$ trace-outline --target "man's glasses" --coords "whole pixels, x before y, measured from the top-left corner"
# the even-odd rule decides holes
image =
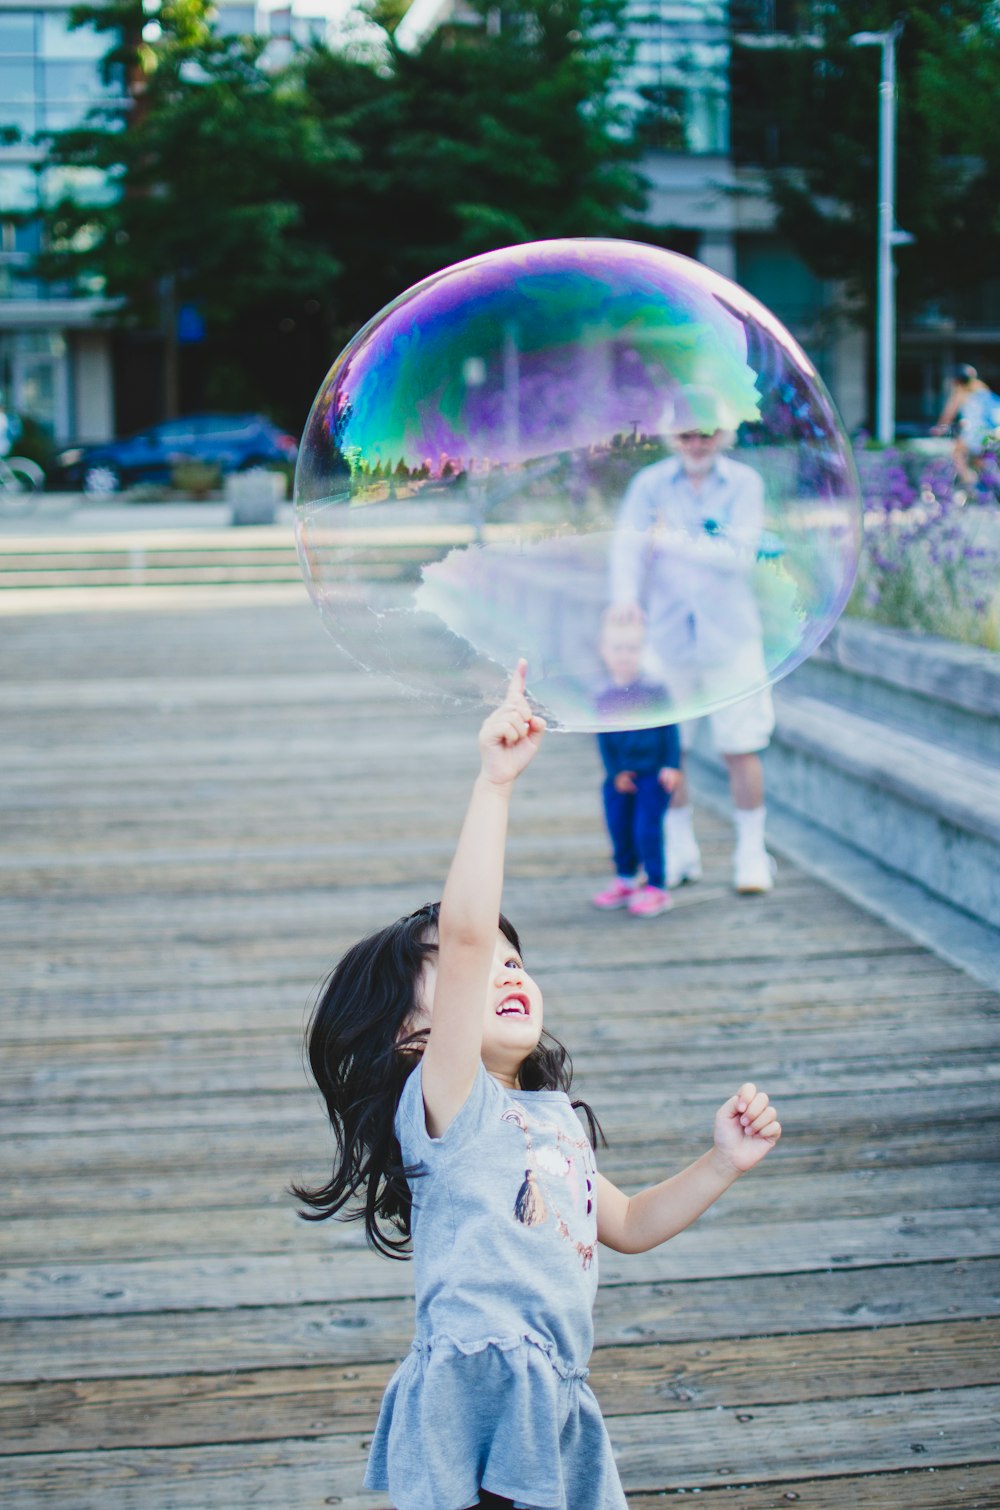
[[[698,440],[711,440],[718,434],[717,430],[711,432],[702,430],[689,430],[682,432],[678,432],[677,439],[683,442],[690,442]]]

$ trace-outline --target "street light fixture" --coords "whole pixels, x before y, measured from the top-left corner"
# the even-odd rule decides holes
[[[877,348],[876,437],[881,444],[892,444],[895,434],[895,294],[893,250],[895,246],[910,243],[915,238],[896,227],[894,205],[895,183],[896,87],[895,47],[903,28],[903,21],[898,21],[885,32],[864,31],[853,34],[849,41],[856,46],[879,46],[883,50],[879,94],[878,238],[877,279]]]

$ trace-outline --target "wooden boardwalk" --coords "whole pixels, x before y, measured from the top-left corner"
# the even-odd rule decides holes
[[[441,717],[342,664],[306,602],[155,600],[131,611],[44,612],[2,619],[2,845],[0,875],[3,1205],[0,1385],[1,1500],[11,1510],[298,1510],[379,1507],[359,1486],[381,1387],[411,1338],[408,1268],[367,1255],[356,1229],[300,1223],[285,1187],[321,1167],[326,1130],[302,1066],[301,1034],[316,981],[357,935],[438,894],[475,763],[472,717]],[[547,1020],[573,1048],[579,1090],[596,1108],[611,1142],[601,1165],[626,1187],[658,1177],[707,1146],[713,1108],[748,1074],[771,1090],[787,1132],[779,1151],[690,1232],[653,1256],[603,1259],[592,1380],[605,1410],[633,1510],[649,1510],[696,1491],[703,1510],[1000,1507],[1000,1225],[997,1218],[997,997],[785,863],[773,897],[741,900],[729,893],[727,828],[702,811],[707,877],[654,922],[594,914],[586,899],[606,871],[593,740],[553,736],[516,797],[506,899],[546,995]]]

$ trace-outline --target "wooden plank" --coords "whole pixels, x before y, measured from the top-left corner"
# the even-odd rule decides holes
[[[397,1362],[409,1351],[413,1330],[412,1301],[388,1298],[367,1304],[279,1304],[249,1309],[0,1321],[0,1381],[13,1382],[217,1372],[222,1358],[234,1370],[307,1365],[349,1366],[357,1360]],[[601,1346],[753,1335],[787,1336],[795,1333],[987,1318],[1000,1315],[1000,1264],[995,1259],[949,1263],[681,1282],[669,1281],[598,1291],[595,1334]]]
[[[72,1137],[84,1132],[117,1132],[126,1137],[142,1131],[187,1129],[191,1130],[292,1128],[300,1130],[303,1161],[317,1152],[317,1105],[314,1092],[259,1091],[243,1096],[227,1086],[227,1094],[206,1097],[168,1096],[102,1102],[94,1100],[10,1103],[9,1120],[22,1136]],[[936,1085],[931,1096],[917,1083],[880,1086],[876,1096],[835,1091],[825,1095],[821,1087],[798,1090],[798,1081],[781,1089],[782,1114],[800,1136],[795,1122],[803,1124],[802,1140],[811,1148],[837,1128],[854,1161],[892,1159],[896,1135],[905,1140],[919,1117],[921,1130],[935,1128],[940,1134],[953,1130],[956,1124],[996,1126],[997,1091],[991,1080],[979,1082],[971,1074],[965,1082]],[[602,1085],[577,1075],[573,1093],[593,1102],[613,1149],[648,1143],[651,1127],[643,1112],[662,1085],[662,1076],[628,1098],[632,1105],[622,1106],[628,1087],[606,1087],[607,1107],[601,1102]],[[672,1097],[673,1116],[701,1114],[696,1124],[700,1130],[720,1100],[716,1085],[691,1084],[686,1095],[684,1083]],[[705,1135],[689,1133],[692,1147],[702,1147]],[[681,1129],[667,1124],[664,1110],[664,1137]],[[719,1091],[729,1083],[720,1079]]]
[[[739,1483],[743,1477],[780,1482],[792,1476],[833,1477],[861,1471],[878,1472],[911,1466],[917,1457],[922,1468],[996,1460],[1000,1388],[974,1387],[954,1391],[856,1398],[834,1402],[813,1401],[806,1407],[757,1405],[754,1409],[698,1411],[680,1420],[675,1414],[614,1418],[608,1424],[623,1482],[630,1490],[657,1488],[666,1478],[672,1487],[698,1487],[724,1479]]]
[[[717,1485],[721,1477],[738,1484],[744,1476],[779,1484],[794,1476],[823,1477],[910,1467],[917,1455],[923,1469],[955,1465],[957,1451],[965,1450],[963,1462],[989,1462],[996,1451],[996,1417],[1000,1390],[974,1387],[942,1394],[866,1397],[802,1407],[758,1407],[755,1411],[707,1410],[688,1414],[613,1418],[608,1424],[625,1488],[635,1491],[669,1482],[673,1489]],[[11,1510],[35,1510],[41,1495],[88,1510],[144,1510],[168,1493],[172,1510],[213,1510],[251,1503],[266,1510],[287,1510],[287,1506],[337,1503],[345,1510],[376,1510],[385,1502],[359,1488],[369,1437],[347,1433],[313,1440],[193,1447],[180,1450],[123,1450],[97,1454],[68,1453],[27,1455],[8,1460],[4,1495]]]
[[[248,1089],[307,1094],[300,1046],[293,1037],[276,1043],[266,1036],[261,1043],[164,1039],[159,1055],[148,1041],[110,1045],[69,1043],[56,1069],[49,1055],[38,1055],[13,1046],[0,1073],[0,1103],[14,1106],[34,1100],[41,1079],[49,1106],[64,1101],[128,1099],[176,1095],[208,1097],[230,1093],[235,1083]],[[801,1098],[919,1087],[924,1095],[941,1086],[988,1081],[1000,1084],[1000,1055],[981,1044],[942,1045],[937,1055],[928,1052],[934,1045],[901,1046],[887,1063],[860,1046],[856,1031],[843,1034],[841,1045],[829,1034],[808,1058],[801,1049],[790,1059],[785,1034],[755,1036],[752,1046],[741,1038],[706,1038],[687,1057],[687,1070],[697,1077],[711,1076],[719,1094],[749,1078],[765,1080],[775,1101],[782,1094]],[[625,1062],[611,1063],[595,1044],[575,1058],[581,1072],[596,1059],[602,1064],[599,1082],[594,1071],[595,1090],[625,1109],[644,1103],[669,1070],[673,1057],[669,1045],[650,1044],[632,1073]],[[572,1027],[556,1018],[551,1027],[572,1038]]]
[[[936,1468],[845,1476],[835,1479],[805,1479],[786,1481],[779,1486],[746,1484],[721,1488],[699,1488],[698,1510],[788,1510],[789,1505],[799,1501],[806,1510],[997,1510],[997,1476],[994,1464],[979,1465],[970,1463],[958,1468]],[[640,1493],[628,1496],[629,1510],[663,1510],[667,1502],[665,1495]]]
[[[190,998],[175,1003],[181,1028],[203,1034],[233,1026],[236,1006],[261,1014],[266,984],[240,956],[242,944],[260,945],[249,958],[282,961],[288,986],[300,981],[307,991],[316,985],[310,965],[329,959],[341,935],[348,939],[350,930],[328,898],[322,909],[293,891],[266,898],[255,892],[242,894],[243,906],[226,905],[206,894],[200,928],[195,936],[169,896],[139,906],[133,898],[107,899],[90,906],[84,901],[61,915],[51,903],[51,931],[44,937],[33,907],[9,903],[0,924],[13,973],[0,985],[0,1022],[5,1036],[17,1028],[28,1041],[44,1042],[50,1031],[43,1019],[36,1022],[38,1040],[31,1039],[13,1005],[51,992],[53,983],[39,980],[37,949],[44,943],[61,970],[78,962],[99,969],[109,947],[119,951],[128,968],[128,987],[121,978],[99,987],[94,980],[78,982],[85,1015],[72,1025],[73,1036],[99,1036],[123,1025],[126,988],[143,1009],[132,1017],[131,1033],[155,1031],[145,1012],[173,996],[168,982],[154,974],[129,940],[137,928],[179,945],[234,953],[231,975],[209,987],[201,981],[192,982]],[[764,970],[750,975],[745,962],[733,960],[729,969],[714,972],[710,962],[671,961],[667,971],[661,962],[618,972],[598,958],[584,970],[560,956],[558,937],[545,934],[536,940],[531,959],[544,985],[570,1002],[593,1003],[613,985],[616,1000],[630,1002],[628,1021],[637,1032],[644,1020],[664,1012],[664,983],[669,984],[671,1011],[682,1017],[711,1010],[710,1026],[741,1021],[754,1008],[773,1024],[796,1025],[805,1039],[849,1021],[869,1023],[875,1033],[916,1018],[930,1027],[942,1019],[979,1020],[995,1012],[994,999],[971,979],[930,971],[914,978],[911,954],[880,955],[878,976],[871,978],[872,962],[867,956],[847,956],[835,961],[823,955],[778,960],[772,953]],[[386,906],[382,895],[369,898],[369,911]],[[274,1021],[262,1017],[247,1024],[260,1030]],[[259,939],[261,925],[270,922],[267,940]]]
[[[284,1151],[259,1147],[245,1138],[230,1143],[243,1171],[244,1190],[221,1192],[218,1170],[222,1153],[214,1140],[210,1149],[198,1137],[186,1137],[158,1158],[79,1161],[74,1174],[67,1171],[61,1149],[47,1148],[45,1162],[35,1161],[45,1175],[45,1217],[133,1212],[137,1221],[149,1210],[195,1213],[225,1206],[230,1210],[294,1204],[285,1192],[292,1173],[317,1181],[328,1172],[315,1162],[308,1170],[301,1159],[302,1141]],[[991,1160],[994,1149],[984,1140],[981,1160],[972,1159],[968,1147],[948,1143],[949,1162],[928,1163],[925,1156],[940,1157],[944,1148],[927,1149],[918,1166],[858,1168],[856,1162],[846,1170],[824,1170],[824,1217],[904,1214],[974,1205],[987,1208],[1000,1204],[1000,1166]],[[815,1213],[816,1168],[789,1170],[786,1158],[755,1187],[739,1186],[711,1218],[716,1225],[779,1219],[809,1220]],[[602,1150],[600,1169],[626,1186],[644,1186],[688,1160],[692,1147],[674,1135],[651,1152],[647,1147],[613,1158]],[[9,1185],[0,1189],[0,1218],[33,1218],[39,1204],[34,1172],[21,1166],[15,1144],[16,1172]],[[340,1243],[328,1226],[323,1242]],[[0,1256],[6,1257],[4,1236],[0,1230]]]
[[[674,1031],[714,1040],[740,1032],[754,1012],[765,1037],[791,1033],[807,1009],[812,1019],[799,1040],[802,1052],[826,1046],[863,1023],[872,1043],[891,1033],[905,1050],[925,1041],[931,1050],[947,1043],[947,1033],[963,1042],[989,1042],[991,1001],[973,995],[948,999],[943,1013],[940,994],[925,1008],[920,999],[896,985],[891,1011],[864,997],[850,1011],[841,1005],[829,1008],[809,997],[810,982],[798,984],[795,1001],[778,1007],[756,999],[753,1005],[721,1000],[702,990],[689,990],[673,1000],[668,1018]],[[200,980],[191,996],[206,995],[204,1011],[182,1010],[170,1036],[205,1043],[241,1028],[248,1043],[281,1037],[285,1046],[303,1027],[303,1010],[316,991],[316,973],[289,954],[252,953],[250,958],[273,963],[274,985],[258,977],[248,980],[231,977],[211,994]],[[127,1035],[140,1053],[142,1040],[162,1037],[162,982],[124,981],[128,961],[124,960],[114,989],[103,991],[91,980],[89,996],[78,998],[78,1014],[59,1040],[79,1055],[87,1042],[107,1043],[114,1051],[115,1040]],[[649,1044],[652,1020],[666,1018],[662,1001],[664,976],[617,984],[616,999],[630,1001],[629,1022],[612,1025],[590,1022],[584,1053],[613,1043],[627,1049]],[[36,1038],[29,1036],[24,1010],[34,998],[53,995],[38,984],[36,955],[35,983],[16,991],[11,980],[0,1014],[0,1039],[26,1056],[55,1040],[54,1030],[40,1024]],[[575,1020],[597,1014],[597,1001],[606,999],[612,977],[596,970],[585,987],[577,987],[563,972],[549,966],[544,973],[543,988],[556,1013]],[[61,972],[74,963],[75,952],[51,944],[50,965]],[[213,951],[237,953],[236,940],[212,940]],[[18,971],[21,962],[11,957],[12,971]],[[239,968],[245,973],[251,965],[245,958]],[[126,997],[132,1008],[131,1020],[126,1013]]]
[[[763,1397],[772,1405],[1000,1383],[1000,1320],[882,1328],[878,1332],[812,1333],[778,1339],[748,1338],[596,1348],[590,1380],[607,1417],[754,1405]],[[365,1430],[373,1422],[394,1364],[357,1362],[338,1369],[318,1367],[128,1379],[103,1379],[0,1387],[0,1437],[9,1453],[99,1450],[141,1446],[276,1440]]]
[[[1000,679],[994,657],[980,647],[935,639],[927,646],[905,634],[853,619],[846,619],[837,624],[824,644],[819,656],[822,660],[871,675],[873,666],[878,666],[877,677],[890,685],[932,697],[987,716],[1000,714]]]
[[[781,704],[782,737],[791,748],[834,758],[838,772],[858,779],[877,791],[885,791],[933,814],[936,820],[997,843],[1000,838],[1000,802],[993,762],[940,744],[940,763],[932,777],[929,772],[925,744],[920,736],[903,729],[873,723],[870,719],[839,707],[833,720],[829,716],[828,705],[813,697],[785,694]]]
[[[275,1171],[258,1191],[248,1168],[246,1183],[233,1195],[217,1192],[208,1209],[195,1203],[163,1208],[150,1197],[129,1206],[124,1198],[96,1224],[90,1210],[78,1215],[56,1210],[10,1218],[0,1234],[0,1252],[6,1264],[30,1262],[33,1254],[44,1253],[49,1266],[65,1258],[161,1257],[179,1253],[229,1254],[252,1242],[257,1252],[322,1251],[344,1243],[345,1225],[301,1223],[296,1216],[297,1205],[287,1189],[292,1175],[306,1171],[304,1162]],[[899,1202],[876,1213],[859,1214],[851,1201],[850,1185],[863,1183],[859,1174],[849,1182],[843,1211],[825,1222],[815,1216],[807,1195],[811,1180],[802,1181],[796,1198],[788,1199],[789,1182],[778,1173],[780,1166],[758,1180],[759,1198],[747,1184],[737,1188],[727,1206],[707,1218],[697,1232],[770,1221],[778,1254],[786,1242],[788,1254],[835,1252],[863,1254],[867,1262],[896,1252],[926,1259],[940,1243],[948,1244],[948,1223],[962,1224],[963,1236],[979,1247],[998,1240],[990,1219],[989,1194],[996,1189],[998,1173],[994,1165],[984,1171],[984,1184],[972,1174],[940,1184],[942,1212],[932,1210],[920,1178],[912,1183],[912,1203]],[[704,1146],[701,1138],[690,1148],[676,1147],[673,1162],[660,1156],[647,1172],[660,1174]],[[696,1232],[687,1232],[666,1251],[674,1255],[695,1242]],[[803,1226],[815,1230],[815,1243],[808,1242]]]
[[[887,966],[876,990],[869,984],[861,992],[855,979],[825,981],[805,974],[793,981],[768,981],[748,995],[767,1024],[787,1032],[819,1033],[849,1018],[869,1024],[873,1032],[895,1031],[896,1025],[936,1018],[943,1033],[946,1023],[958,1039],[994,1008],[992,998],[970,980],[896,975]],[[294,1031],[301,1026],[303,1008],[316,980],[289,954],[284,979],[285,992],[299,995],[294,1009],[275,1002],[274,991],[257,978],[241,981],[233,977],[211,989],[197,984],[172,1008],[171,1025],[176,1035],[215,1037],[241,1022],[249,1032]],[[173,996],[160,981],[132,982],[127,991],[120,977],[116,988],[98,989],[92,980],[74,992],[78,1012],[71,1025],[74,1040],[130,1035],[134,1038],[155,1037],[162,1033],[161,1015]],[[29,961],[17,958],[19,939],[4,948],[14,974],[24,970],[25,988],[0,987],[0,1046],[24,1043],[39,1045],[63,1041],[67,1025],[25,1012],[42,993],[37,984],[31,990]],[[613,978],[619,997],[628,999],[633,1033],[658,1009],[646,982],[607,972],[575,980],[563,970],[546,982],[546,997],[597,996],[602,982]],[[751,1003],[732,999],[724,985],[686,985],[675,1019],[687,1025],[687,1018],[709,1018],[714,1031],[730,1030],[745,1019]],[[24,954],[33,953],[37,972],[37,945],[21,942]],[[676,967],[671,972],[672,991],[681,990]],[[51,940],[52,959],[66,947]],[[850,994],[855,998],[849,1007],[837,997]],[[803,1012],[809,1011],[808,1026],[802,1029]]]
[[[103,1262],[28,1266],[0,1271],[5,1297],[0,1315],[56,1317],[182,1311],[194,1305],[214,1310],[267,1305],[276,1294],[292,1304],[373,1300],[411,1294],[409,1266],[376,1260],[366,1249],[341,1243],[332,1251],[302,1251],[330,1245],[326,1234],[313,1229],[308,1241],[296,1226],[249,1211],[227,1212],[235,1239],[237,1228],[253,1240],[253,1259],[210,1256],[228,1247],[213,1216],[199,1211],[189,1220],[176,1213],[170,1228],[178,1259],[142,1258],[123,1264],[117,1257],[124,1247],[146,1252],[171,1246],[152,1243],[147,1235],[132,1244],[102,1239]],[[1000,1233],[993,1208],[955,1208],[941,1211],[915,1211],[902,1215],[768,1223],[767,1244],[761,1244],[759,1216],[740,1224],[705,1221],[652,1253],[624,1256],[609,1252],[600,1255],[600,1280],[605,1287],[757,1275],[802,1273],[833,1268],[898,1266],[1000,1256]]]
[[[173,1088],[166,1074],[182,1076],[196,1093],[195,1070],[234,1055],[233,1072],[252,1083],[269,1063],[301,1067],[301,1045],[297,1040],[301,1011],[258,1032],[247,1027],[236,1033],[181,1035],[171,1030],[158,1036],[78,1038],[68,1035],[61,1041],[61,1072],[93,1081],[98,1074],[110,1076],[146,1076],[155,1064],[162,1066],[166,1094]],[[877,1040],[881,1029],[892,1029],[893,1057],[904,1068],[932,1057],[954,1066],[970,1058],[982,1074],[1000,1069],[1000,1055],[994,1051],[996,1025],[984,1016],[924,1024],[914,1013],[905,1024],[871,1024],[872,1039]],[[611,1071],[609,1056],[616,1052],[623,1067],[632,1053],[643,1052],[643,1074],[653,1074],[666,1064],[671,1046],[650,1038],[649,1024],[588,1023],[585,1045],[578,1053],[578,1062],[603,1065],[606,1079],[624,1070]],[[856,1022],[839,1026],[816,1030],[797,1045],[797,1056],[812,1063],[850,1065],[871,1060],[873,1041],[860,1042]],[[11,1096],[52,1059],[46,1045],[9,1044],[0,1071],[0,1093]],[[741,1019],[721,1014],[710,1029],[699,1034],[702,1061],[748,1054],[742,1033],[733,1032]],[[788,1047],[785,1025],[759,1017],[753,1053],[771,1060]],[[670,1027],[687,1034],[695,1027],[691,1014],[670,1013]],[[591,1002],[576,997],[574,1015]]]

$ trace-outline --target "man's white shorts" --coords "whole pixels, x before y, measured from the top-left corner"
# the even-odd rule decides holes
[[[755,753],[767,749],[775,724],[774,706],[770,688],[765,687],[708,715],[714,748],[721,754],[732,755]],[[738,685],[753,685],[766,675],[762,654],[756,645],[741,654],[739,666],[712,667],[672,666],[664,679],[674,699],[681,704],[699,698],[711,699],[714,688]],[[680,724],[682,748],[688,748],[692,742],[695,719]]]

